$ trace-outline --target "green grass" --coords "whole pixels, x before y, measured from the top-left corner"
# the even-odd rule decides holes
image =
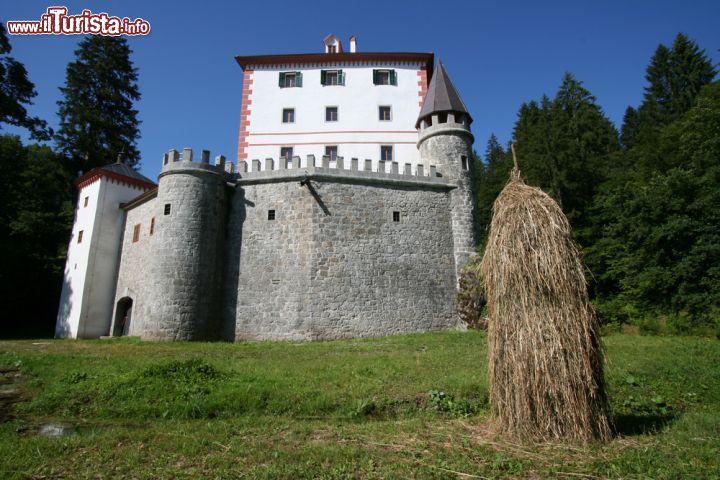
[[[23,401],[14,405],[12,417],[0,424],[0,478],[419,478],[527,477],[720,478],[720,341],[688,337],[654,337],[619,335],[606,337],[608,391],[619,435],[608,444],[584,446],[535,445],[523,446],[494,437],[488,417],[486,340],[482,333],[466,332],[422,334],[387,338],[316,343],[148,343],[130,339],[95,341],[0,341],[0,367],[18,367],[20,374],[11,387],[21,389]],[[39,425],[58,421],[75,426],[76,434],[59,439],[37,436]]]

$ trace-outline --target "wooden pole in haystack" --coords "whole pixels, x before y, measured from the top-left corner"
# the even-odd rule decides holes
[[[489,341],[490,401],[502,433],[521,440],[583,442],[608,439],[610,432],[603,376],[603,360],[597,316],[589,300],[580,253],[573,241],[570,225],[558,204],[540,189],[528,186],[522,181],[513,144],[514,167],[508,183],[495,201],[489,236],[481,266],[481,272],[486,291],[489,317],[488,333]]]

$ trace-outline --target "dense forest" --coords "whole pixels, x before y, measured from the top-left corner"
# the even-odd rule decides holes
[[[720,83],[714,80],[717,72],[707,55],[696,43],[681,32],[671,46],[659,45],[647,66],[644,98],[640,105],[628,107],[619,133],[603,112],[595,97],[570,73],[565,74],[554,97],[528,101],[520,107],[511,142],[515,142],[521,170],[527,183],[541,187],[560,204],[570,221],[586,262],[588,283],[603,324],[632,324],[647,332],[720,334]],[[513,159],[493,134],[481,159],[478,155],[476,182],[481,238],[486,237],[493,201],[506,183]]]
[[[715,79],[717,71],[704,51],[685,34],[678,34],[671,46],[659,45],[647,66],[645,94],[641,105],[628,107],[620,130],[606,117],[596,99],[571,72],[564,75],[554,96],[527,101],[520,107],[510,143],[515,143],[523,176],[528,184],[538,186],[555,198],[569,218],[584,255],[592,297],[605,325],[631,324],[647,332],[718,334],[720,325],[720,84]],[[0,23],[0,123],[26,128],[34,141],[54,140],[54,148],[36,144],[23,145],[18,136],[0,135],[0,171],[5,187],[0,193],[4,207],[0,212],[0,297],[5,309],[0,328],[0,337],[52,336],[76,194],[72,182],[80,172],[111,162],[121,154],[128,165],[138,166],[139,123],[134,104],[141,97],[128,43],[121,38],[89,36],[81,41],[69,66],[58,106],[59,131],[51,131],[44,120],[30,116],[26,108],[37,94],[21,62],[11,57],[11,46]],[[512,162],[509,150],[492,134],[482,155],[476,155],[476,185],[481,246],[490,223],[492,202],[505,185]]]

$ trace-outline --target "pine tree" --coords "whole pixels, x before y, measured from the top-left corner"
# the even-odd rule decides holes
[[[635,145],[640,125],[640,118],[637,110],[632,107],[627,107],[623,118],[623,122],[621,130],[620,140],[622,145],[625,149],[628,149]]]
[[[508,174],[512,165],[507,153],[499,142],[494,134],[491,135],[487,143],[484,157],[485,161],[482,172],[477,184],[478,220],[480,231],[480,236],[484,239],[491,220],[492,212],[492,206],[496,198],[508,180]]]
[[[0,21],[0,124],[5,123],[25,128],[29,130],[33,138],[40,140],[46,140],[50,138],[51,132],[47,130],[46,122],[36,117],[29,116],[25,106],[32,104],[32,100],[37,94],[34,84],[28,79],[25,67],[19,62],[9,55],[12,48],[6,35],[4,26]]]
[[[121,152],[127,165],[136,166],[139,161],[139,153],[135,144],[139,136],[137,113],[132,104],[141,98],[137,83],[137,71],[130,59],[131,51],[125,39],[117,37],[89,36],[80,42],[79,47],[75,52],[76,59],[67,66],[65,87],[61,88],[64,98],[58,102],[59,107],[60,127],[56,139],[58,149],[69,159],[73,169],[85,171],[113,162]]]
[[[646,78],[648,85],[645,89],[644,100],[638,110],[639,116],[640,142],[651,143],[660,129],[676,120],[691,108],[702,87],[710,83],[717,73],[710,60],[697,44],[682,33],[678,33],[671,48],[661,44],[656,50],[647,69]]]
[[[587,222],[587,211],[597,187],[605,177],[610,163],[610,156],[619,149],[616,130],[597,104],[595,97],[570,74],[566,73],[553,101],[544,96],[539,105],[535,102],[524,104],[520,109],[514,132],[523,174],[528,183],[541,187],[560,204],[576,230]]]

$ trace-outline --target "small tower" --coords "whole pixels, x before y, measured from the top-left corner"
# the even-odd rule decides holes
[[[439,60],[427,92],[416,125],[419,135],[417,144],[422,162],[426,170],[430,172],[430,165],[435,165],[444,178],[458,186],[450,192],[451,217],[456,273],[458,279],[464,265],[475,252],[476,241],[475,222],[475,197],[473,193],[472,146],[474,138],[470,130],[471,117],[445,70],[442,64]]]
[[[175,149],[164,155],[162,170],[158,179],[159,184],[156,205],[156,234],[153,239],[150,268],[151,282],[148,294],[153,300],[139,332],[143,338],[163,340],[219,340],[222,335],[220,300],[222,263],[225,234],[224,230],[226,211],[226,184],[225,157],[217,156],[214,166],[209,163],[210,153],[203,149],[199,162],[193,162],[193,149],[185,148],[181,156]]]
[[[55,336],[59,338],[95,338],[109,334],[112,316],[114,294],[119,258],[117,253],[120,249],[124,225],[124,213],[120,208],[120,204],[128,201],[155,187],[153,182],[118,160],[118,162],[94,169],[76,180],[75,185],[79,191],[78,200],[70,243],[68,249],[62,291],[56,325]]]

